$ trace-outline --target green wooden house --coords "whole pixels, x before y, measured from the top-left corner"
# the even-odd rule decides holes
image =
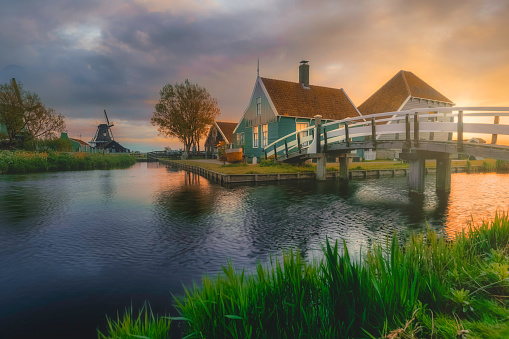
[[[248,105],[243,116],[234,130],[234,141],[235,147],[243,147],[246,158],[251,159],[255,157],[260,158],[264,153],[264,148],[273,142],[286,135],[309,127],[314,125],[314,116],[322,115],[322,123],[361,115],[344,90],[332,88],[310,85],[309,80],[309,65],[307,61],[302,61],[299,67],[299,82],[293,82],[271,79],[258,76]]]

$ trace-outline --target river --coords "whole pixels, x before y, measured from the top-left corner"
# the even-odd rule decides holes
[[[0,176],[0,337],[5,338],[51,337],[56,338],[95,338],[97,328],[105,329],[105,314],[116,317],[116,312],[132,305],[137,309],[147,299],[155,312],[176,316],[172,307],[172,294],[178,295],[204,274],[215,275],[230,257],[237,268],[252,269],[258,261],[267,262],[270,255],[280,253],[282,249],[297,248],[307,259],[320,256],[320,247],[327,239],[344,239],[354,255],[366,250],[372,242],[382,240],[396,230],[403,236],[413,231],[422,232],[428,226],[450,238],[472,218],[476,221],[493,218],[496,210],[506,210],[509,205],[509,176],[504,174],[452,174],[452,190],[449,195],[439,196],[435,193],[435,176],[426,177],[426,190],[423,196],[409,196],[406,177],[373,179],[345,182],[335,181],[319,182],[313,181],[287,182],[225,188],[212,183],[202,177],[153,163],[139,163],[125,170],[68,172]]]

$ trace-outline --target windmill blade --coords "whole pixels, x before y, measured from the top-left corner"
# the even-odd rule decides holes
[[[111,125],[110,124],[105,108],[104,111],[105,116],[107,124],[107,125]]]

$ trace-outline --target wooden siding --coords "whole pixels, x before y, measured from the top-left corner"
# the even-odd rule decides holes
[[[258,125],[276,122],[277,120],[276,112],[274,112],[260,84],[260,80],[257,80],[248,108],[247,108],[244,116],[245,126],[250,127]],[[261,99],[261,114],[257,116],[257,99],[259,96]]]

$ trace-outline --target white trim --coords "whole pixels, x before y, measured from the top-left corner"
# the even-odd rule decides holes
[[[226,137],[223,132],[219,127],[220,126],[218,126],[216,121],[214,121],[214,123],[216,126],[216,127],[221,134],[223,138],[226,142],[227,143],[229,144],[230,143]]]
[[[347,98],[351,104],[355,109],[359,115],[359,116],[363,116],[362,115],[358,109],[354,104],[347,94],[344,90],[345,89],[341,88],[340,89],[344,94]]]

